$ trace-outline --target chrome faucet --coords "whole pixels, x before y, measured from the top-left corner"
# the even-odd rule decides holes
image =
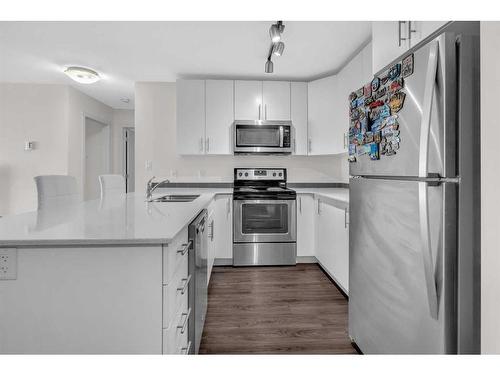
[[[170,181],[169,179],[165,179],[159,182],[155,183],[153,183],[153,179],[156,177],[154,175],[147,183],[146,193],[146,197],[149,202],[152,198],[152,194],[161,184],[165,183],[169,183]]]

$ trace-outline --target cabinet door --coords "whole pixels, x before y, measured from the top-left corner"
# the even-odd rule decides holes
[[[290,82],[270,81],[263,81],[263,106],[264,109],[263,120],[290,120],[291,113],[290,110]]]
[[[412,29],[410,41],[410,47],[413,47],[428,36],[447,23],[447,21],[408,21],[411,22],[411,28]]]
[[[347,219],[345,210],[340,209],[336,207],[317,200],[316,204],[317,214],[316,237],[316,257],[321,264],[335,281],[343,288],[346,293],[348,292],[348,271],[349,267],[348,254],[348,238]]]
[[[396,58],[409,49],[408,32],[407,22],[401,24],[397,21],[374,21],[372,24],[372,41],[373,63],[373,69],[372,73],[374,74],[390,63]],[[400,42],[400,36],[405,39]]]
[[[343,107],[344,102],[339,102],[337,86],[338,82],[337,76],[332,76],[310,82],[308,86],[308,124],[309,142],[308,146],[310,155],[322,155],[343,153],[343,136],[338,137],[335,121],[339,110]]]
[[[234,107],[234,116],[236,120],[258,120],[263,119],[262,96],[262,81],[234,81],[234,100],[235,98]]]
[[[206,80],[206,129],[205,150],[207,154],[215,154],[224,155],[232,154],[232,139],[231,134],[232,124],[234,120],[234,81],[230,80]]]
[[[227,260],[232,259],[232,248],[233,244],[232,231],[232,196],[228,195],[229,196],[219,196],[216,200],[216,223],[214,227],[214,236],[216,245],[215,250],[215,257],[221,259]]]
[[[295,155],[308,155],[308,114],[307,116],[308,109],[308,86],[307,82],[291,82],[291,121],[295,131],[293,139],[293,151]]]
[[[298,194],[297,199],[297,256],[315,256],[315,219],[316,215],[315,210],[315,203],[312,195],[308,194]]]
[[[215,229],[218,223],[216,217],[215,209],[208,213],[207,219],[208,227],[208,237],[207,260],[207,286],[210,281],[211,272],[213,267],[215,256],[217,243],[215,235]]]
[[[372,81],[373,77],[373,73],[372,69],[373,63],[373,58],[372,43],[369,43],[362,51],[362,84],[364,84]]]
[[[189,155],[204,154],[205,124],[205,81],[201,80],[177,80],[176,89],[176,103],[177,109],[176,113],[177,119],[177,153],[183,155]]]

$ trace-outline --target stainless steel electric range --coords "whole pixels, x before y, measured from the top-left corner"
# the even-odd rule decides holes
[[[280,168],[235,168],[234,173],[233,206],[233,266],[281,265],[296,265],[296,191],[286,188],[286,169]]]

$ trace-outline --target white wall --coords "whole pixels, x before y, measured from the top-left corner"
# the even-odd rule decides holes
[[[135,120],[134,119],[134,110],[118,109],[113,109],[112,130],[112,139],[113,161],[113,174],[123,174],[123,162],[124,158],[123,141],[123,127],[134,127]]]
[[[93,119],[111,126],[113,117],[113,112],[112,108],[104,104],[73,88],[68,86],[68,118],[67,122],[68,126],[68,139],[69,153],[67,154],[68,162],[68,174],[76,177],[80,188],[80,192],[83,192],[83,178],[84,174],[83,163],[83,156],[84,126],[84,115]],[[110,152],[112,156],[111,143],[110,145]]]
[[[135,89],[136,169],[136,190],[145,185],[146,181],[153,175],[165,177],[180,181],[206,180],[211,181],[233,181],[233,167],[244,166],[268,167],[277,166],[288,168],[288,179],[292,182],[328,181],[335,182],[348,182],[348,176],[346,156],[318,156],[312,157],[300,156],[179,156],[176,152],[176,88],[175,83],[145,83],[136,83]],[[152,161],[152,171],[145,171],[145,161]],[[172,175],[177,172],[177,179]]]
[[[33,177],[42,174],[67,174],[68,134],[66,123],[68,92],[67,87],[62,85],[36,84],[23,84],[1,83],[0,88],[0,216],[3,215],[36,209],[37,202],[36,191]],[[24,151],[24,141],[36,141],[34,151]]]
[[[112,125],[116,116],[116,123],[122,123],[123,118],[133,119],[130,111],[114,114],[113,109],[71,87],[64,85],[13,83],[0,83],[0,216],[35,210],[37,205],[36,191],[33,176],[44,174],[67,174],[76,176],[83,192],[83,145],[84,125],[83,114]],[[24,141],[35,141],[35,149],[30,152],[24,151]],[[114,146],[111,144],[112,170],[115,171],[115,164],[122,162],[115,160]]]
[[[500,22],[481,22],[481,243],[481,340],[482,352],[500,354],[500,221],[499,217],[500,207],[500,200],[498,196],[498,187],[500,183],[500,171],[498,160],[497,141],[499,124],[498,113],[498,87],[500,87],[500,35]]]

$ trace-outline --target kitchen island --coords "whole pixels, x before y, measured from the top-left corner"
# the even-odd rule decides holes
[[[194,202],[174,203],[146,202],[144,194],[131,193],[100,200],[87,201],[74,205],[56,207],[8,217],[0,218],[0,255],[8,258],[8,269],[0,279],[0,353],[107,354],[179,354],[188,352],[187,333],[178,327],[185,323],[188,310],[187,297],[182,291],[188,283],[186,247],[188,240],[188,226],[203,209],[207,208],[220,196],[230,203],[231,188],[199,188],[189,189],[171,188],[158,190],[156,195],[173,194],[201,194]],[[301,194],[308,192],[316,197],[348,205],[348,189],[300,189]]]

